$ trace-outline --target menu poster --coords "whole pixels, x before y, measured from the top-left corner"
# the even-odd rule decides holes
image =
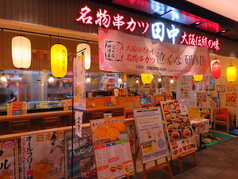
[[[145,163],[156,160],[158,159],[169,155],[169,151],[168,147],[164,130],[164,127],[161,113],[159,108],[150,108],[148,109],[134,109],[135,123],[136,123],[138,140],[142,158],[142,162]]]
[[[40,179],[44,178],[51,179],[55,179],[64,178],[64,151],[65,146],[64,145],[64,131],[58,131],[56,132],[51,132],[38,134],[34,135],[24,136],[21,137],[21,147],[22,169],[22,178],[29,178]]]
[[[92,133],[93,137],[93,141],[95,157],[97,172],[98,179],[117,178],[125,175],[129,175],[130,173],[134,172],[134,168],[129,139],[128,138],[127,129],[126,131],[125,121],[124,117],[115,117],[111,118],[102,119],[94,120],[90,120]]]
[[[109,106],[115,106],[116,104],[116,100],[115,96],[110,96],[108,97],[104,97],[105,101],[105,106],[111,107]]]
[[[63,104],[64,110],[72,110],[72,99],[68,99],[66,100],[62,100]]]
[[[237,86],[235,85],[227,85],[226,88],[226,106],[236,107],[237,97]]]
[[[181,102],[180,100],[176,101],[162,101],[161,104],[162,111],[163,113],[166,130],[170,147],[171,155],[173,159],[178,157],[182,154],[193,150],[197,150],[197,148],[194,136],[193,131],[190,124],[190,120],[187,114],[182,113],[181,108]]]
[[[17,159],[16,155],[17,151],[17,142],[12,140],[7,140],[9,141],[0,142],[0,179],[13,179],[18,178],[16,172],[17,171],[16,168]]]
[[[8,105],[7,111],[7,115],[16,115],[27,114],[27,105],[26,101],[20,101],[18,102],[13,102]]]
[[[92,140],[92,134],[90,128],[83,128],[82,133],[82,137],[79,137],[73,133],[73,137],[71,131],[66,132],[66,138],[67,156],[66,160],[67,166],[67,174],[68,179],[97,179],[97,175],[96,168],[94,160],[94,154]],[[72,173],[73,177],[73,178],[71,176]],[[72,167],[73,164],[73,169]]]

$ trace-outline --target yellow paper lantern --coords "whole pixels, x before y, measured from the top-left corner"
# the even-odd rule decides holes
[[[13,36],[12,43],[12,55],[13,65],[17,68],[21,68],[25,69],[30,67],[31,63],[31,43],[29,39],[21,35],[18,36],[14,37]]]
[[[234,67],[236,66],[231,65],[227,68],[226,72],[227,76],[227,81],[232,83],[233,82],[236,80],[237,72],[236,68]]]
[[[124,82],[127,81],[127,75],[125,74],[123,74],[122,82],[123,80]]]
[[[51,47],[51,71],[53,75],[53,76],[58,77],[64,77],[66,75],[67,71],[67,51],[66,47],[61,44],[56,44]]]
[[[152,82],[153,78],[152,79],[152,74],[141,74],[141,79],[144,84],[150,84]]]
[[[202,80],[203,79],[203,75],[193,75],[194,81],[197,81],[198,82]]]
[[[85,49],[84,54],[84,66],[85,70],[88,70],[90,68],[91,64],[91,49],[89,45],[85,43],[81,43],[77,45],[76,52],[78,52],[84,49]]]

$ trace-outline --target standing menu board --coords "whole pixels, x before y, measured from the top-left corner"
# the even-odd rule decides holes
[[[145,109],[141,108],[143,109],[134,109],[135,123],[136,123],[138,140],[142,158],[142,162],[145,163],[156,160],[158,159],[169,155],[169,151],[168,147],[164,130],[164,127],[161,113],[159,108],[153,108]]]
[[[41,179],[45,178],[50,179],[55,179],[64,178],[64,156],[65,158],[64,151],[64,131],[60,131],[56,132],[51,132],[38,134],[34,135],[24,136],[21,137],[21,147],[22,169],[22,179],[28,178]]]
[[[194,136],[193,131],[190,124],[190,120],[188,116],[188,112],[184,100],[179,100],[177,101],[163,101],[161,102],[161,106],[164,118],[170,148],[172,158],[178,158],[180,155],[193,150],[197,150],[197,148]]]
[[[97,177],[96,169],[95,167],[94,156],[92,140],[92,136],[90,128],[83,128],[82,133],[82,137],[80,137],[74,133],[72,137],[72,131],[69,131],[65,133],[66,138],[67,154],[66,162],[67,166],[67,175],[68,179],[70,179],[71,178],[71,174],[73,175],[72,178],[77,179],[96,179]],[[73,164],[73,169],[72,167]]]
[[[96,164],[97,172],[98,179],[104,179],[117,178],[121,176],[127,175],[130,173],[134,172],[134,168],[130,145],[126,128],[125,121],[124,117],[115,117],[111,118],[102,119],[94,120],[90,121],[93,138],[94,151],[95,155]]]

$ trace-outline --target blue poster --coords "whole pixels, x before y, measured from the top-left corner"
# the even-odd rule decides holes
[[[72,136],[72,132],[70,131],[66,133],[67,151],[67,173],[68,179],[92,179],[97,178],[97,174],[94,159],[94,154],[92,142],[92,137],[90,129],[83,129],[82,133],[82,137],[77,136],[74,132],[73,138]],[[72,164],[73,166],[73,171],[72,168]]]

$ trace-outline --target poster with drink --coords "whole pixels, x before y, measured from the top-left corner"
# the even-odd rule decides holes
[[[166,130],[170,147],[170,149],[171,155],[173,159],[178,158],[180,155],[194,150],[196,152],[197,148],[192,128],[191,129],[190,119],[188,115],[188,111],[185,104],[184,100],[178,100],[176,101],[172,100],[170,101],[162,101],[161,103],[161,107],[163,115]]]
[[[109,118],[94,120],[90,120],[91,128],[92,132],[94,149],[97,172],[98,179],[106,179],[117,178],[123,176],[128,175],[134,171],[133,159],[132,158],[130,143],[127,132],[124,117],[113,117]]]
[[[21,137],[21,147],[22,169],[22,178],[28,178],[41,179],[45,178],[50,179],[55,179],[64,178],[65,174],[64,163],[64,156],[65,158],[64,150],[65,146],[64,145],[64,131],[58,131],[56,132],[51,132],[38,134],[34,135],[24,136]]]
[[[9,141],[0,142],[0,179],[13,179],[18,178],[18,176],[16,172],[17,171],[16,167],[17,169],[16,163],[17,165],[17,154],[16,156],[17,150],[17,142],[13,140],[7,140]]]
[[[19,101],[17,102],[13,102],[8,105],[7,110],[7,115],[16,115],[27,114],[27,105],[26,101]]]
[[[140,108],[142,109],[134,109],[135,123],[136,124],[138,140],[143,164],[148,162],[153,161],[158,159],[169,155],[169,151],[166,138],[162,117],[161,113],[159,108],[152,108],[146,109]]]
[[[82,133],[82,137],[80,137],[74,133],[72,137],[72,131],[69,131],[65,133],[66,138],[67,156],[66,160],[67,166],[67,175],[68,179],[96,179],[97,177],[96,167],[95,164],[93,147],[92,140],[92,134],[90,128],[83,128]]]
[[[85,55],[80,55],[82,56],[76,56],[78,57],[74,58],[73,70],[74,80],[74,109],[77,110],[85,111],[86,109],[86,99],[85,82],[85,71],[83,62],[84,56]]]

